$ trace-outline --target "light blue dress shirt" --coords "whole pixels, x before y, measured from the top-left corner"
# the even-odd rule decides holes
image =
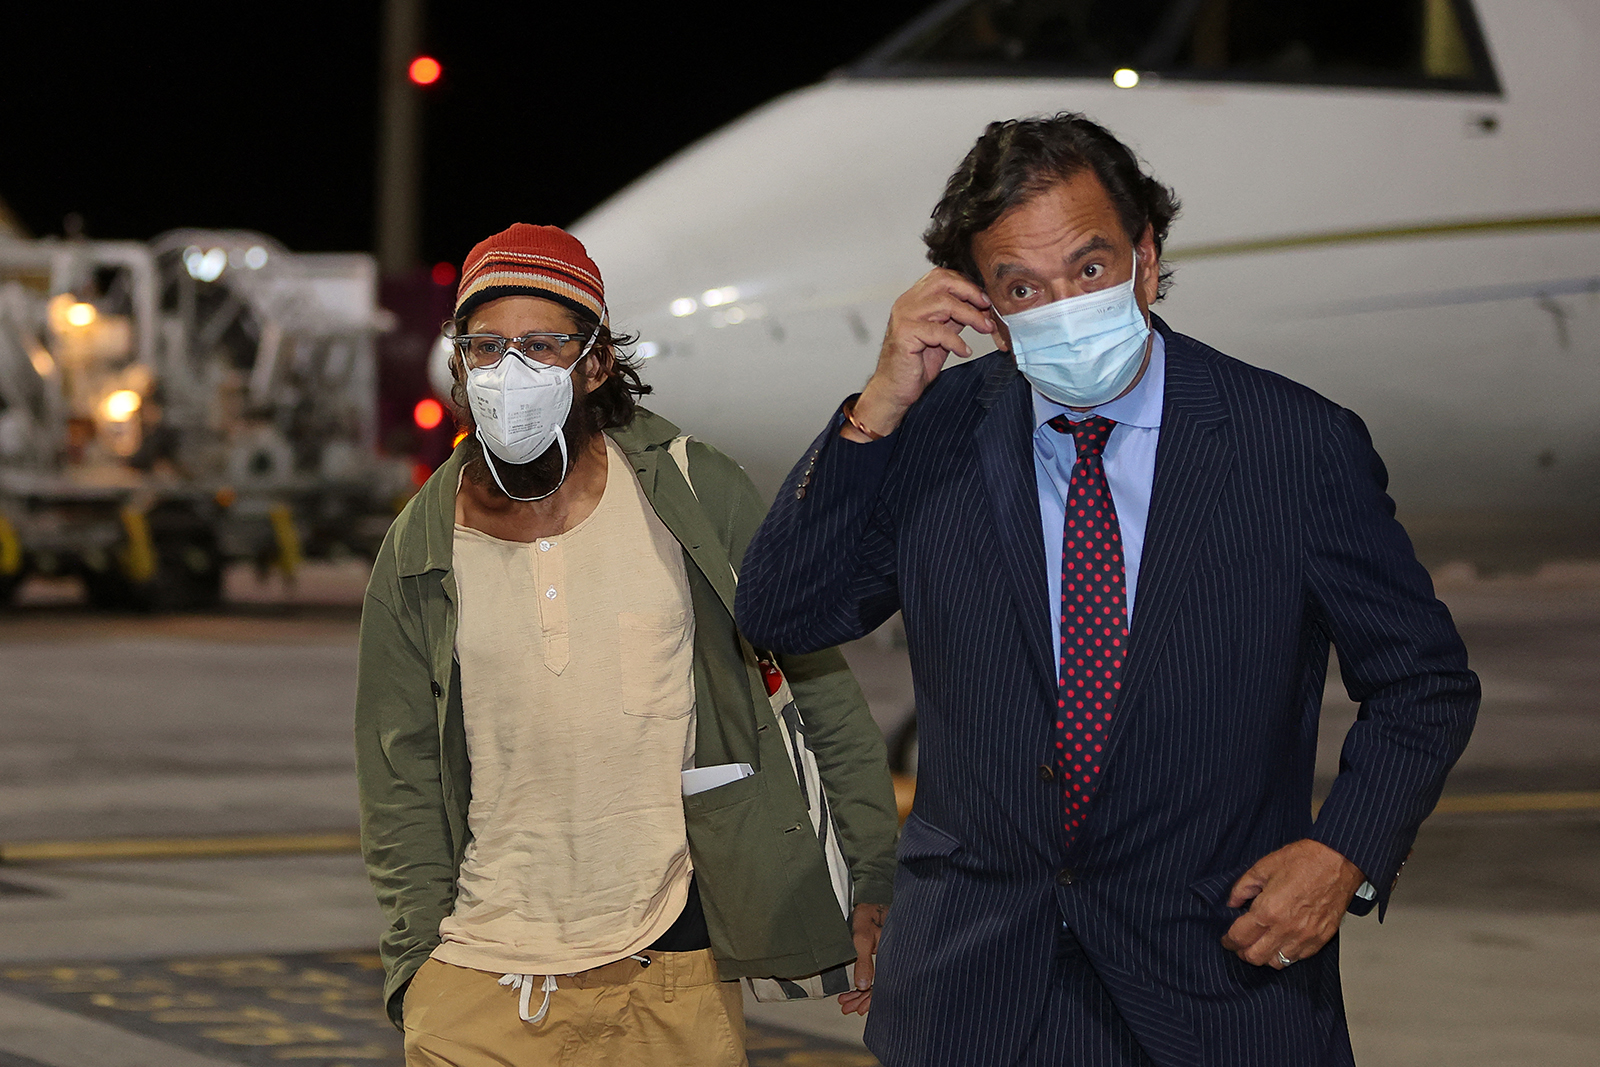
[[[1063,414],[1072,422],[1095,414],[1116,422],[1101,456],[1119,523],[1124,552],[1126,601],[1131,628],[1151,497],[1164,394],[1165,368],[1164,342],[1159,333],[1153,331],[1149,363],[1137,386],[1123,396],[1086,412],[1077,412],[1032,391],[1034,422],[1034,454],[1044,553],[1050,596],[1053,658],[1059,658],[1060,636],[1061,563],[1065,509],[1076,452],[1073,435],[1060,433],[1046,425],[1050,419]]]
[[[1163,338],[1153,331],[1149,365],[1136,387],[1124,396],[1086,412],[1073,411],[1032,391],[1034,422],[1034,453],[1044,552],[1050,595],[1053,658],[1057,659],[1059,677],[1061,561],[1065,508],[1076,451],[1072,435],[1059,433],[1045,424],[1062,413],[1072,422],[1096,413],[1117,423],[1107,441],[1102,458],[1119,523],[1124,549],[1126,602],[1131,627],[1151,498],[1164,395],[1165,353]],[[1370,882],[1363,882],[1355,894],[1368,901],[1377,895]]]

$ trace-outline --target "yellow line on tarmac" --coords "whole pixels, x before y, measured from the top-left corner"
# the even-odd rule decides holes
[[[1469,794],[1442,797],[1435,809],[1436,813],[1447,814],[1562,811],[1600,809],[1600,791],[1573,791],[1569,792],[1548,792]]]
[[[1435,814],[1481,814],[1515,812],[1536,812],[1600,810],[1600,791],[1572,791],[1568,792],[1533,792],[1448,795],[1440,799]],[[910,812],[915,793],[915,778],[895,774],[893,778],[897,804],[902,823]]]
[[[916,777],[896,774],[892,776],[894,791],[900,822],[903,824],[910,813],[915,793]]]
[[[109,839],[105,840],[16,842],[0,844],[0,863],[59,862],[133,859],[201,858],[296,853],[347,853],[359,850],[359,835],[355,833],[320,833],[187,838]]]
[[[223,837],[124,839],[0,843],[0,863],[30,863],[148,859],[211,858],[276,854],[352,853],[360,850],[358,833],[320,833]],[[1600,791],[1458,794],[1443,797],[1435,810],[1437,814],[1478,814],[1600,810]],[[896,775],[894,781],[897,804],[902,822],[909,813],[915,790],[915,778]]]

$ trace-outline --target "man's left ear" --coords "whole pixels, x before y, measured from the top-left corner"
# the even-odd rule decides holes
[[[1134,249],[1138,258],[1139,294],[1147,306],[1152,304],[1156,301],[1159,290],[1160,263],[1154,240],[1153,229],[1149,224]]]
[[[993,298],[990,296],[990,307],[987,313],[996,328],[989,336],[997,349],[1008,353],[1012,352],[1011,341],[1007,328],[993,304]],[[980,277],[973,277],[969,273],[968,277],[983,290],[985,296],[989,296],[988,289]]]
[[[582,359],[590,365],[582,370],[585,383],[585,395],[596,389],[612,376],[612,352],[611,348],[598,346]]]
[[[1012,351],[1011,341],[1006,325],[1000,318],[998,314],[991,309],[990,313],[995,325],[995,330],[991,336],[996,347],[1000,350],[1008,353]]]

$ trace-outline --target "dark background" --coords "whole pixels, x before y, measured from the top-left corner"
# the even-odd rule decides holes
[[[372,249],[382,4],[375,0],[238,4],[104,4],[31,0],[0,12],[0,195],[33,236],[63,233],[64,217],[77,212],[89,237],[145,239],[177,226],[257,229],[300,251]],[[422,248],[425,261],[459,263],[473,243],[515,221],[567,223],[687,144],[784,91],[812,83],[867,51],[930,4],[931,0],[793,4],[435,3],[428,12],[423,50],[443,62],[444,76],[422,94],[424,158]]]

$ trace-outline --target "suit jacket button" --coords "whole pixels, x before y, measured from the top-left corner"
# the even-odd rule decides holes
[[[1043,782],[1051,782],[1054,778],[1054,773],[1048,765],[1040,765],[1038,768],[1038,777]]]
[[[439,698],[443,692],[442,688],[438,682],[435,680],[431,682],[431,688],[432,694],[435,698]]]
[[[803,486],[797,488],[794,495],[796,500],[803,500],[806,494],[806,488]]]
[[[1074,875],[1070,868],[1061,868],[1056,875],[1056,880],[1059,885],[1064,886],[1070,886],[1074,884]]]

